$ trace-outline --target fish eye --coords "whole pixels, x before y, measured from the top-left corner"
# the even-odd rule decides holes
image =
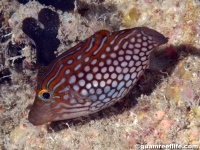
[[[48,90],[44,89],[40,91],[39,94],[42,98],[47,99],[48,99],[52,96],[51,95]]]
[[[48,99],[50,98],[50,93],[49,92],[45,92],[42,94],[43,98]]]

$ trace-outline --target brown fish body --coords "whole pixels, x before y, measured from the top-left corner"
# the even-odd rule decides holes
[[[130,90],[149,65],[149,57],[154,48],[160,45],[168,42],[168,39],[156,31],[145,27],[138,27],[136,28],[123,30],[114,32],[110,32],[103,30],[96,33],[87,39],[68,50],[55,59],[45,71],[43,74],[38,73],[38,81],[36,97],[28,118],[33,125],[40,125],[48,122],[73,118],[86,115],[97,112],[113,104],[125,96]]]

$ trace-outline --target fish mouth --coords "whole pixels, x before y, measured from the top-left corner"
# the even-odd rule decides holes
[[[31,110],[29,113],[28,118],[29,122],[35,126],[43,124],[39,121],[38,120],[36,117],[38,115],[36,114]]]
[[[29,122],[35,126],[41,125],[46,123],[49,121],[44,118],[45,117],[40,117],[44,115],[42,114],[40,114],[34,110],[30,110],[29,115],[28,113],[28,118]]]
[[[147,27],[141,27],[141,30],[144,35],[152,37],[152,41],[153,40],[157,42],[161,45],[162,44],[166,44],[167,43],[169,38],[166,38],[165,36],[158,32],[154,30]]]
[[[38,100],[35,100],[30,111],[28,115],[28,118],[29,122],[35,126],[41,125],[46,123],[50,121],[50,117],[48,117],[49,114],[44,112],[44,111],[40,109],[41,108],[37,105],[36,101]]]

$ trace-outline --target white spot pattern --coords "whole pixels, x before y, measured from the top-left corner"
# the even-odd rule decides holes
[[[103,60],[106,56],[106,54],[102,54],[101,57]]]
[[[91,83],[87,83],[86,86],[87,89],[90,89],[91,87]]]
[[[140,59],[143,61],[147,59],[148,58],[145,56]]]
[[[132,72],[131,78],[134,79],[135,79],[137,74],[134,72],[133,74]]]
[[[130,80],[126,83],[126,87],[128,87],[132,84],[132,80]]]
[[[95,75],[96,79],[101,80],[102,78],[102,74],[100,73],[98,73]]]
[[[79,79],[79,84],[80,86],[84,86],[85,84],[85,80],[81,79],[80,81]]]
[[[149,44],[147,42],[143,42],[142,45],[143,46],[147,46]]]
[[[133,51],[131,50],[126,50],[126,54],[133,55]]]
[[[130,60],[129,63],[129,65],[127,66],[132,67],[134,65],[134,61],[132,60]]]
[[[107,95],[103,94],[99,96],[99,100],[103,100],[106,96]]]
[[[135,65],[136,66],[140,66],[141,65],[141,61],[137,61]]]
[[[100,67],[104,66],[104,62],[102,60],[99,64]]]
[[[112,84],[113,89],[115,87],[116,87],[118,82],[117,81],[113,81]]]
[[[111,50],[110,47],[107,47],[106,50],[106,52],[109,52]]]
[[[128,81],[130,78],[130,74],[126,74],[124,78],[125,81]]]
[[[128,42],[127,40],[123,45],[122,48],[125,49],[126,49]]]
[[[134,49],[134,54],[137,54],[141,51],[139,49]]]
[[[141,57],[145,55],[145,53],[144,52],[140,52],[139,55]]]
[[[90,73],[86,75],[86,79],[89,81],[91,81],[93,78],[93,74]]]
[[[100,84],[101,87],[104,87],[105,85],[105,81],[101,81]]]
[[[107,67],[103,67],[101,70],[102,73],[105,73],[107,71]]]
[[[98,88],[96,91],[97,94],[102,94],[102,89]]]
[[[118,54],[120,55],[124,55],[124,50],[120,50]]]
[[[154,46],[150,45],[149,44],[148,49],[152,49],[153,47]]]
[[[64,95],[63,98],[64,100],[68,100],[69,96],[70,95]]]
[[[141,50],[145,52],[147,51],[147,48],[143,47]]]
[[[111,99],[110,98],[106,98],[102,101],[105,103],[109,102]]]
[[[112,73],[111,76],[112,79],[114,79],[118,76],[117,75],[116,73]]]
[[[137,40],[138,43],[142,43],[142,41],[139,37]]]
[[[77,91],[79,90],[79,86],[78,85],[74,85],[73,88],[76,92]]]
[[[94,67],[93,70],[94,73],[98,71],[98,67]]]
[[[116,56],[116,53],[112,53],[110,54],[111,58],[116,58],[117,54]]]
[[[76,104],[77,103],[75,99],[70,99],[70,104]]]
[[[85,62],[88,62],[90,58],[89,56],[85,58]]]
[[[137,61],[138,59],[139,61],[139,58],[136,54],[135,56],[134,54],[133,59]]]
[[[107,59],[106,61],[107,65],[110,65],[112,61],[111,59]]]
[[[123,73],[125,74],[128,73],[129,69],[129,67],[128,69],[127,67],[123,69]]]
[[[104,75],[104,79],[108,79],[109,78],[109,74],[107,73],[105,74]]]
[[[98,81],[97,80],[93,80],[92,83],[94,87],[98,87]]]
[[[82,57],[82,55],[78,55],[77,58],[77,60],[80,60]]]
[[[81,71],[78,75],[79,78],[82,78],[84,75],[83,71],[82,73]]]
[[[74,68],[74,71],[76,71],[83,65],[79,64]]]
[[[81,92],[81,93],[83,96],[87,96],[88,94],[88,93],[86,89],[82,89]]]
[[[128,62],[131,58],[131,56],[130,55],[126,55],[125,58]]]
[[[137,43],[135,45],[136,48],[141,48],[141,44]]]
[[[113,66],[109,66],[109,72],[113,72],[114,71],[114,67]]]
[[[128,63],[125,61],[121,63],[122,68],[123,67],[126,67]]]
[[[89,72],[90,70],[90,66],[85,66],[84,70],[86,71],[84,72]]]
[[[133,49],[134,47],[134,45],[133,44],[129,44],[128,47],[128,48]]]
[[[70,69],[66,69],[65,74],[68,75],[70,73]]]
[[[131,38],[130,42],[131,40],[131,43],[134,43],[135,42],[135,38]]]
[[[118,80],[121,81],[123,78],[123,74],[119,74],[118,76]]]
[[[70,85],[60,90],[63,94],[62,98],[69,101],[67,105],[75,109],[65,110],[61,111],[66,112],[81,113],[80,107],[86,115],[88,113],[88,109],[91,111],[95,111],[106,106],[111,104],[116,101],[122,97],[127,93],[142,74],[146,68],[149,61],[149,56],[153,47],[158,45],[159,43],[152,41],[152,37],[147,35],[143,36],[146,34],[137,30],[127,34],[122,39],[119,35],[124,33],[125,31],[118,33],[112,41],[109,46],[106,42],[107,36],[104,37],[103,40],[97,48],[97,50],[92,51],[93,55],[91,56],[88,55],[93,47],[95,39],[94,35],[92,39],[86,52],[82,53],[74,58],[80,61],[78,63],[72,59],[67,60],[67,64],[69,65],[73,64],[74,68],[69,67],[65,70],[65,74],[69,76],[64,80],[59,82],[54,86],[59,86],[66,81],[67,79]],[[87,107],[90,108],[86,108],[86,102],[90,103]],[[113,36],[110,33],[109,36]],[[79,51],[76,48],[75,51]],[[77,92],[75,94],[72,92]]]
[[[123,61],[124,59],[125,58],[121,56],[119,57],[118,58],[119,61]]]
[[[97,59],[95,59],[90,63],[93,65],[95,65],[97,63]]]
[[[76,79],[76,77],[77,76],[73,75],[69,78],[69,83],[71,84],[75,83]]]
[[[113,63],[113,65],[118,66],[119,62],[116,60],[114,60]]]
[[[114,47],[114,51],[115,51],[120,47],[117,45],[115,46]]]

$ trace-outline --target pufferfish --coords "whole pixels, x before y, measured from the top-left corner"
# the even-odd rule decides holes
[[[41,125],[49,122],[68,119],[83,116],[97,112],[115,103],[126,95],[131,89],[149,65],[149,59],[151,54],[155,47],[167,43],[168,39],[158,32],[152,29],[145,27],[138,27],[134,28],[111,32],[104,30],[97,32],[93,35],[65,52],[59,56],[44,70],[40,69],[37,78],[37,89],[34,103],[29,113],[28,120],[34,125]]]

